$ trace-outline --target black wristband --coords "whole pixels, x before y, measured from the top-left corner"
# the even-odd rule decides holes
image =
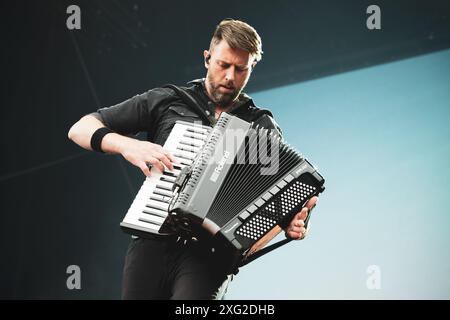
[[[104,152],[101,148],[101,143],[105,135],[109,133],[114,133],[114,131],[107,127],[104,127],[97,129],[93,134],[91,138],[91,148],[96,151],[99,152],[104,153]]]

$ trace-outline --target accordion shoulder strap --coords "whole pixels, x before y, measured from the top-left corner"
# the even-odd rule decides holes
[[[277,242],[262,249],[251,255],[247,258],[241,261],[238,267],[240,267],[244,266],[253,261],[272,251],[273,250],[278,248],[292,241],[292,239],[288,238]]]
[[[211,125],[211,119],[206,115],[205,111],[201,108],[199,104],[194,97],[185,90],[175,85],[171,84],[167,84],[161,87],[168,88],[174,90],[178,97],[184,101],[188,106],[204,120],[209,124]]]

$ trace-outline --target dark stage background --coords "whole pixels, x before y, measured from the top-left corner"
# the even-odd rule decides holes
[[[120,285],[123,259],[129,239],[119,228],[119,224],[144,179],[141,173],[118,156],[87,153],[67,139],[67,131],[83,115],[102,107],[120,102],[136,94],[169,82],[182,85],[191,79],[205,76],[202,51],[208,48],[211,35],[217,23],[227,17],[241,19],[256,27],[263,40],[264,59],[257,67],[247,89],[249,93],[288,84],[309,80],[440,50],[450,47],[450,1],[444,1],[281,1],[230,1],[219,3],[208,1],[100,1],[2,1],[1,8],[2,55],[1,59],[2,89],[1,101],[0,234],[0,299],[115,299],[120,297]],[[365,27],[366,9],[371,3],[382,7],[382,30],[371,31]],[[66,26],[66,9],[71,3],[81,7],[81,30],[68,30]],[[81,266],[82,290],[68,290],[66,268],[71,265]]]

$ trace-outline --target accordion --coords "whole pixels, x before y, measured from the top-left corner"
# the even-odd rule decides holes
[[[312,197],[324,191],[324,179],[312,164],[275,134],[268,130],[254,125],[229,114],[223,112],[215,126],[208,135],[203,146],[196,155],[192,164],[184,167],[175,180],[173,186],[174,191],[168,207],[169,214],[163,225],[175,227],[180,233],[192,234],[199,228],[206,230],[217,240],[224,243],[241,252],[254,252],[264,245],[279,233]]]
[[[211,234],[217,243],[221,243],[249,256],[264,246],[280,232],[301,209],[310,198],[324,191],[324,179],[310,162],[270,131],[256,126],[226,113],[222,113],[213,129],[199,124],[177,121],[163,147],[174,155],[179,163],[174,165],[174,170],[161,172],[154,168],[151,169],[151,176],[146,178],[120,225],[126,233],[146,238],[162,237],[172,234],[195,236],[199,230]]]

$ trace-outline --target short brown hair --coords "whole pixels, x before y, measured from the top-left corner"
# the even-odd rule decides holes
[[[225,40],[232,49],[240,49],[248,52],[255,57],[255,62],[261,61],[263,52],[262,49],[262,42],[260,37],[256,30],[253,27],[242,21],[231,19],[226,19],[221,21],[219,25],[216,28],[210,44],[210,50],[222,40]]]

